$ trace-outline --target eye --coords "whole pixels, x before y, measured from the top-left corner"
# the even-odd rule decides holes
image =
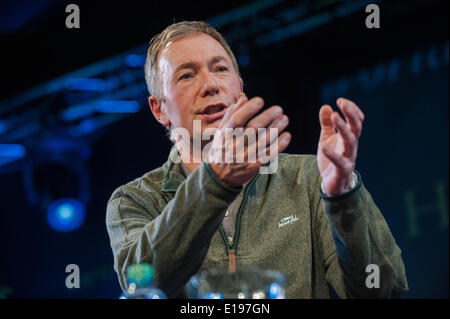
[[[221,66],[217,68],[216,71],[223,72],[227,71],[228,69],[228,68],[224,66]]]
[[[182,80],[191,78],[193,76],[189,73],[188,73],[181,75],[178,79],[178,80]]]

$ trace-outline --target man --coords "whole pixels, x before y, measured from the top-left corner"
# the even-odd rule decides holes
[[[249,99],[245,96],[236,60],[225,40],[215,29],[202,22],[180,22],[169,26],[153,40],[148,52],[145,72],[150,93],[149,104],[154,118],[172,132],[181,129],[188,133],[189,139],[174,139],[177,143],[164,165],[115,190],[108,203],[106,222],[114,257],[114,264],[122,289],[126,289],[126,268],[131,264],[145,262],[153,264],[156,284],[170,297],[182,297],[184,285],[193,274],[212,267],[227,266],[231,272],[244,265],[254,265],[283,272],[286,276],[286,298],[331,298],[333,289],[341,298],[402,297],[408,289],[401,253],[383,217],[362,183],[361,177],[354,168],[364,115],[354,102],[341,98],[336,103],[344,115],[345,120],[327,104],[322,107],[319,114],[321,132],[317,156],[282,154],[290,142],[290,133],[284,132],[289,120],[278,105],[261,111],[265,103],[259,96]],[[227,129],[257,132],[257,140],[233,138],[231,143],[223,142]],[[271,161],[277,159],[277,169],[271,174],[262,174],[259,169],[267,167],[268,161],[250,161],[250,156],[268,153]],[[368,265],[377,265],[380,277],[379,285],[366,285]],[[212,130],[211,140],[196,142],[195,123],[199,123],[202,136]],[[224,161],[222,155],[231,149],[236,152],[233,161]],[[263,129],[275,129],[279,133],[275,137],[258,133]],[[199,158],[194,153],[205,149],[208,144],[210,148]],[[269,152],[274,144],[276,152]],[[244,153],[244,160],[236,160]]]

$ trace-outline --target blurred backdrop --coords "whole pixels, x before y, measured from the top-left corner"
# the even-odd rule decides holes
[[[431,0],[397,1],[346,1],[340,0],[290,1],[273,0],[251,1],[122,1],[75,1],[80,9],[80,28],[68,29],[65,24],[68,1],[44,0],[0,1],[1,84],[0,97],[0,298],[117,298],[121,292],[113,266],[113,258],[104,221],[106,204],[114,189],[161,165],[167,158],[171,144],[149,110],[143,68],[148,40],[171,23],[186,20],[206,20],[223,33],[237,56],[244,81],[244,90],[249,97],[262,96],[268,105],[281,104],[290,119],[289,131],[294,135],[287,152],[316,154],[320,129],[317,112],[324,102],[335,106],[336,97],[343,96],[354,100],[366,115],[357,163],[366,187],[383,213],[403,254],[410,291],[406,298],[448,298],[448,63],[449,57],[448,2]],[[67,289],[65,268],[70,264],[78,264],[82,281],[79,289]],[[380,8],[380,29],[367,29],[365,6],[375,2]]]

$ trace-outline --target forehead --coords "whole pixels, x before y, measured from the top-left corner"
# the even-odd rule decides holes
[[[159,68],[163,73],[167,71],[173,72],[178,65],[188,62],[205,63],[214,56],[222,56],[231,63],[231,60],[227,53],[220,43],[209,35],[202,33],[198,33],[179,38],[176,39],[167,43],[161,51],[158,61]]]

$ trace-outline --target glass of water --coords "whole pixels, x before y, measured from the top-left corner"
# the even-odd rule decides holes
[[[285,275],[280,272],[272,270],[265,270],[255,266],[243,266],[236,269],[235,273],[230,273],[227,268],[214,268],[206,270],[199,274],[192,277],[186,285],[185,290],[188,297],[194,299],[285,299],[285,291],[284,287],[285,279]]]

